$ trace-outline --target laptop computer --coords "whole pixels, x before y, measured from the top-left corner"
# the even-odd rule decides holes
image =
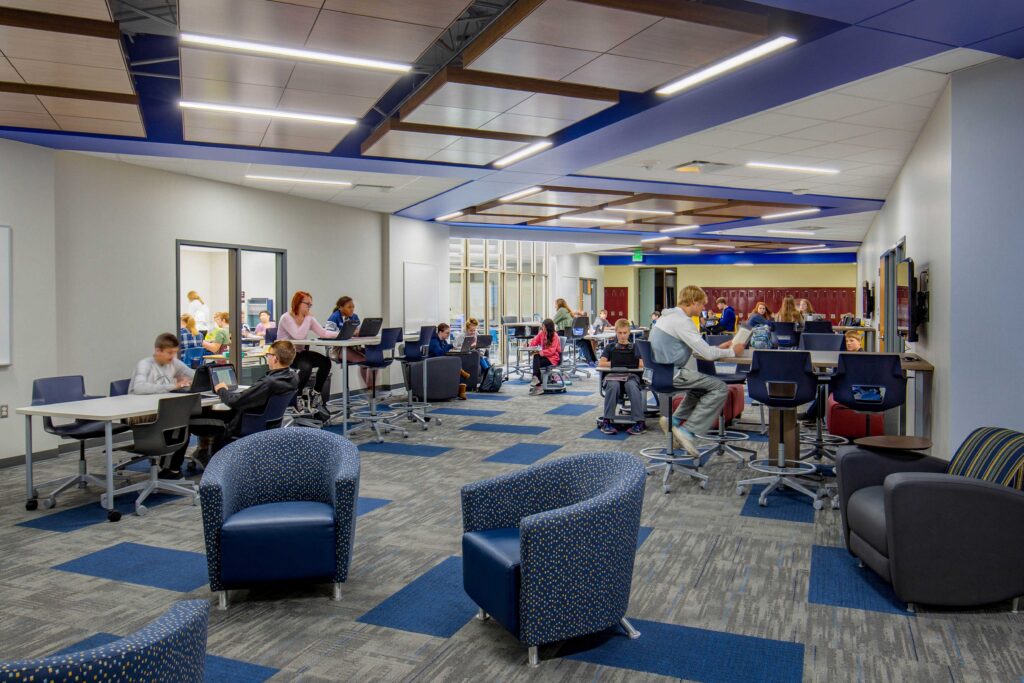
[[[169,391],[169,393],[185,394],[206,392],[212,389],[210,382],[210,366],[206,365],[201,365],[194,373],[191,385],[187,387],[176,388]]]
[[[374,337],[378,335],[381,329],[383,322],[383,318],[365,318],[362,322],[358,330],[358,337]]]
[[[337,336],[333,338],[323,338],[327,339],[346,340],[351,338],[359,327],[359,323],[356,321],[349,320],[344,323]]]
[[[490,335],[478,335],[476,339],[476,348],[479,350],[488,348],[492,345],[493,339]]]
[[[209,371],[211,388],[216,386],[222,383],[226,384],[229,391],[237,390],[238,386],[233,366],[229,365],[218,365],[211,366]]]

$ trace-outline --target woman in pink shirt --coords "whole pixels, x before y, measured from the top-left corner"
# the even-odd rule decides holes
[[[531,341],[529,346],[541,349],[532,357],[533,378],[530,395],[539,395],[543,393],[541,372],[542,368],[559,365],[561,358],[561,341],[555,330],[553,319],[544,319],[541,330]]]
[[[325,385],[331,369],[331,362],[327,356],[308,349],[308,345],[302,343],[312,331],[317,337],[332,338],[337,337],[339,331],[328,331],[310,314],[313,301],[310,293],[299,290],[292,296],[290,311],[281,316],[277,324],[278,340],[290,340],[300,350],[292,364],[298,375],[300,391],[308,382],[313,368],[317,368],[317,376],[314,387],[317,393],[321,394],[322,403],[317,412],[318,417],[326,421],[331,417],[325,406],[329,398],[329,388],[325,390]]]

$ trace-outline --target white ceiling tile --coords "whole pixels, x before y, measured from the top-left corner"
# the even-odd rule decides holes
[[[861,161],[870,164],[902,164],[908,153],[904,150],[884,149],[875,149],[860,154],[852,155],[848,160],[857,161]]]
[[[907,99],[930,93],[938,93],[943,89],[948,81],[948,76],[918,69],[896,68],[859,81],[854,84],[838,89],[840,93],[856,97],[862,97],[893,102],[903,102]]]
[[[109,155],[116,160],[137,165],[186,174],[187,170],[186,160],[178,158],[171,158],[136,155],[121,155]]]
[[[438,36],[437,28],[352,14],[323,10],[319,15],[306,43],[307,48],[341,53],[347,55],[403,62],[413,62]]]
[[[301,90],[326,92],[378,99],[400,79],[398,75],[385,72],[361,69],[351,69],[315,64],[297,63],[287,86]]]
[[[0,5],[9,7],[53,14],[85,18],[111,22],[111,16],[105,0],[3,0]]]
[[[299,47],[303,46],[318,14],[318,9],[291,4],[255,0],[178,0],[179,24],[181,32],[187,32],[251,40],[280,45]]]
[[[729,148],[738,148],[768,138],[769,136],[757,133],[749,133],[719,128],[715,128],[688,136],[686,140],[695,144],[717,146]]]
[[[916,140],[918,133],[914,131],[893,130],[886,129],[845,140],[846,144],[857,145],[868,147],[903,149],[909,151]]]
[[[990,53],[963,48],[959,48],[911,63],[906,66],[946,74],[968,68],[1000,58],[1000,57]]]
[[[768,135],[782,135],[804,130],[817,126],[821,123],[815,119],[808,119],[799,117],[776,114],[769,112],[765,112],[730,122],[725,126],[730,129],[751,133],[758,133]]]
[[[185,125],[184,130],[184,138],[190,141],[243,146],[258,146],[264,137],[265,131],[248,131],[235,129],[207,128]]]
[[[469,65],[471,69],[553,80],[560,80],[600,55],[596,52],[584,51],[502,38]]]
[[[298,122],[273,121],[265,134],[260,146],[266,148],[328,152],[333,151],[344,135],[346,131],[339,131],[336,126],[332,132],[313,130]],[[313,135],[306,135],[302,133],[313,133]]]
[[[281,2],[287,4],[291,4],[318,9],[322,8],[325,0],[271,0],[275,2]]]
[[[502,89],[493,87],[452,83],[446,83],[428,98],[423,104],[464,109],[474,109],[488,112],[501,113],[531,97],[529,92]]]
[[[847,123],[918,132],[930,114],[929,108],[907,104],[893,104],[846,118],[842,121]]]
[[[818,142],[787,137],[778,136],[752,142],[743,146],[742,149],[762,152],[783,153],[797,152],[817,145]]]
[[[623,91],[642,92],[676,79],[685,68],[678,65],[609,54],[604,54],[581,67],[562,79],[562,81],[607,87]]]
[[[486,165],[498,158],[500,154],[485,152],[478,152],[463,150],[458,150],[450,148],[436,152],[428,158],[431,161],[475,165]]]
[[[181,65],[181,73],[184,78],[196,78],[282,87],[286,86],[295,66],[294,62],[284,60],[195,49],[182,47],[180,51]]]
[[[272,120],[268,117],[243,116],[192,110],[183,110],[183,124],[186,132],[194,128],[199,129],[214,129],[224,131],[231,131],[258,134],[257,144]]]
[[[72,64],[108,69],[125,69],[125,62],[119,41],[111,39],[5,26],[0,26],[0,51],[10,59],[25,59]]]
[[[48,129],[58,129],[58,125],[48,113],[0,110],[0,126]]]
[[[506,36],[511,39],[598,52],[606,52],[659,20],[657,16],[607,8],[564,0],[548,0],[517,25]]]
[[[414,110],[412,114],[404,118],[405,122],[468,128],[479,128],[499,115],[499,112],[430,105],[421,105]]]
[[[40,100],[50,114],[56,117],[65,116],[115,120],[139,123],[141,120],[138,105],[52,97],[39,97]]]
[[[182,99],[203,102],[230,104],[244,106],[274,109],[278,107],[283,91],[281,87],[193,78],[187,78],[182,81]]]
[[[464,11],[469,4],[469,0],[431,0],[427,3],[422,0],[327,0],[323,5],[324,9],[434,27],[439,29],[447,26]]]
[[[577,121],[588,117],[613,105],[613,102],[580,99],[548,94],[535,94],[529,96],[519,104],[509,109],[507,113],[531,116],[538,116],[551,118]]]
[[[884,106],[881,101],[858,98],[835,93],[824,93],[803,100],[793,104],[783,106],[772,110],[776,113],[826,120],[836,120],[841,119]]]
[[[375,100],[347,95],[300,90],[290,87],[285,89],[278,107],[284,110],[314,113],[337,116],[360,118],[375,104]]]
[[[33,95],[0,92],[0,111],[12,112],[11,111],[41,114],[45,115],[47,112],[43,105],[37,97]]]
[[[125,69],[111,69],[72,64],[24,59],[11,58],[10,62],[26,82],[37,84],[121,93],[134,93],[133,86]]]
[[[54,118],[62,130],[110,135],[114,135],[138,137],[145,137],[145,131],[140,120],[134,122],[67,116],[55,116]]]
[[[870,151],[871,145],[854,145],[848,141],[843,143],[828,143],[804,149],[800,153],[801,155],[818,159],[839,159]]]
[[[824,142],[839,142],[849,138],[873,132],[880,129],[874,127],[864,126],[843,122],[828,122],[788,133],[787,137]]]
[[[692,67],[696,67],[716,60],[721,57],[741,50],[759,40],[759,36],[726,29],[672,19],[662,19],[609,51],[614,54],[648,60],[666,62]]]
[[[527,143],[478,138],[462,137],[444,148],[448,150],[458,150],[481,153],[494,154],[496,158],[510,153],[526,146]]]
[[[540,136],[546,136],[573,124],[572,121],[542,117],[526,116],[514,114],[501,114],[479,127],[484,130],[490,130]]]
[[[875,177],[883,177],[891,179],[898,175],[900,167],[895,165],[879,164],[867,164],[851,170],[845,172],[851,175],[870,176]]]

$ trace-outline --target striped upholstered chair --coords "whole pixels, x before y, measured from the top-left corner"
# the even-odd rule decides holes
[[[571,455],[499,477],[466,485],[462,490],[464,534],[462,540],[464,589],[480,609],[478,619],[492,617],[529,648],[529,666],[539,665],[538,646],[620,625],[632,639],[640,635],[626,619],[645,482],[645,467],[634,455],[619,452]]]
[[[202,683],[204,679],[209,603],[202,600],[181,601],[157,619],[136,633],[99,647],[72,653],[31,660],[0,662],[0,683],[26,683],[30,681],[48,681],[52,683],[104,681],[174,681],[178,683]]]
[[[836,464],[844,535],[849,551],[886,580],[912,612],[915,603],[950,606],[971,606],[1010,600],[1016,612],[1024,584],[1024,433],[986,426],[972,431],[950,461],[908,452],[892,453],[853,447],[841,449]]]

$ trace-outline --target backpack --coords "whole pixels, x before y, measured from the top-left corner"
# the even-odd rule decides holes
[[[757,325],[752,330],[749,343],[749,347],[753,349],[771,349],[773,345],[772,340],[771,328],[767,325]]]
[[[491,366],[485,373],[477,389],[480,392],[486,392],[491,393],[500,391],[504,379],[502,369],[497,366]]]

